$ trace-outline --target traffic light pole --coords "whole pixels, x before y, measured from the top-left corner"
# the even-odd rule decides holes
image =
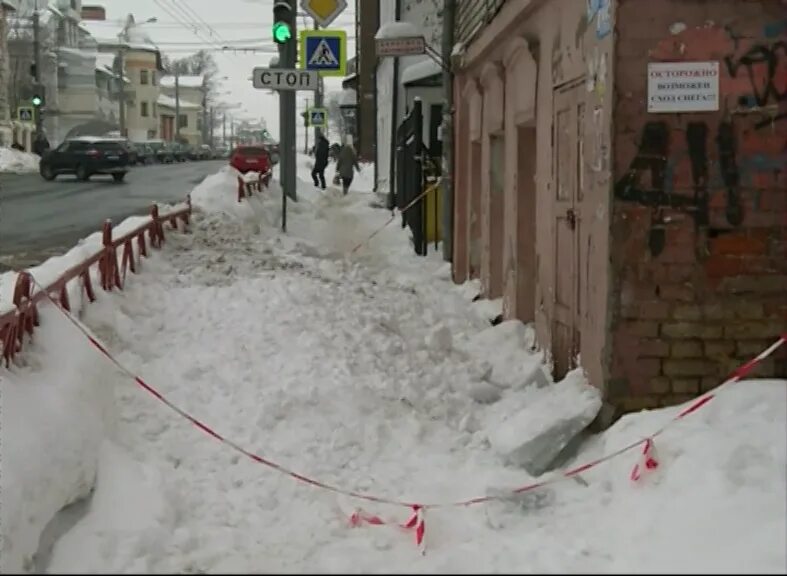
[[[297,202],[296,184],[296,91],[282,90],[279,92],[280,106],[280,183],[282,187],[282,229],[285,233],[287,229],[287,197]],[[289,7],[288,21],[291,32],[291,38],[287,42],[278,44],[279,54],[279,66],[284,69],[295,69],[297,57],[296,6],[296,0],[286,0]],[[277,3],[284,3],[284,0],[277,0]]]
[[[40,80],[41,75],[40,50],[40,24],[38,6],[38,2],[36,2],[33,17],[34,47],[34,82],[37,87],[41,85]],[[34,113],[35,128],[37,136],[42,134],[42,125],[43,121],[42,114],[42,107],[38,107]]]
[[[314,103],[315,108],[323,108],[323,79],[324,78],[320,77],[318,83],[318,87],[315,93]],[[315,143],[317,142],[322,131],[320,127],[316,126],[315,125],[314,134]],[[315,21],[314,26],[314,30],[319,30],[319,26]],[[326,127],[325,131],[327,134],[327,118],[326,121]]]

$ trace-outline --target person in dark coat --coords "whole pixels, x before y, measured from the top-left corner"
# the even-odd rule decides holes
[[[326,184],[324,172],[328,164],[329,154],[329,140],[321,133],[315,146],[314,159],[315,157],[314,167],[311,173],[315,187],[319,187],[325,190],[326,188]]]

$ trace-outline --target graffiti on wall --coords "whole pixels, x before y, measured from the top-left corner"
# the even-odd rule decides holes
[[[587,0],[587,18],[588,22],[592,22],[596,17],[596,35],[598,39],[602,39],[610,33],[612,29],[610,0]]]
[[[707,233],[718,234],[743,226],[760,209],[760,198],[787,193],[787,136],[782,127],[787,116],[787,49],[784,38],[785,27],[766,24],[762,38],[734,34],[731,30],[712,27],[686,28],[660,42],[652,53],[657,60],[708,60],[714,54],[722,54],[719,112],[650,116],[640,130],[635,154],[627,169],[615,183],[614,194],[618,200],[651,208],[650,254],[657,256],[664,248],[664,211],[669,210],[682,212],[694,220],[697,231],[697,253],[704,253]]]
[[[771,114],[756,123],[755,128],[759,129],[771,126],[776,122],[787,120],[787,41],[776,41],[769,43],[759,43],[749,47],[741,54],[732,53],[723,58],[729,76],[734,79],[745,77],[750,87],[750,92],[739,96],[737,104],[742,109],[759,109],[771,107]]]

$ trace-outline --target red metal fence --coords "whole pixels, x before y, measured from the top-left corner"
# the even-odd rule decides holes
[[[97,263],[99,280],[104,290],[122,289],[128,268],[135,274],[143,256],[147,256],[146,232],[152,248],[160,248],[164,241],[164,223],[168,221],[173,229],[177,229],[179,220],[188,226],[192,210],[190,196],[185,207],[160,215],[157,204],[152,206],[150,220],[118,238],[112,238],[112,221],[105,222],[103,229],[102,247],[99,252],[65,271],[53,282],[43,290],[34,291],[34,282],[30,273],[25,271],[19,273],[16,280],[13,297],[15,309],[0,315],[0,345],[1,357],[7,367],[23,347],[25,334],[32,335],[38,323],[37,305],[43,300],[51,298],[57,301],[67,310],[71,309],[67,288],[68,282],[79,279],[84,293],[91,302],[95,300],[95,293],[92,285],[90,268]],[[122,258],[118,263],[118,249],[122,249]],[[133,250],[137,243],[137,255]]]
[[[251,197],[253,192],[261,192],[263,188],[268,186],[273,172],[269,170],[267,172],[258,174],[260,175],[256,180],[246,181],[243,176],[239,175],[237,178],[238,184],[238,202],[241,202],[244,197]]]

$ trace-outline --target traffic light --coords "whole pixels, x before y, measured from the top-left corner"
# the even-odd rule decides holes
[[[30,64],[30,70],[29,68],[30,75],[32,78],[36,78],[37,74],[37,67],[35,63],[31,63],[33,64]]]
[[[272,32],[274,41],[278,44],[285,44],[291,40],[293,36],[294,13],[289,2],[282,0],[276,0],[273,7],[274,15]]]
[[[38,84],[33,86],[33,91],[31,99],[33,106],[37,108],[41,108],[45,103],[45,90],[43,85]]]

